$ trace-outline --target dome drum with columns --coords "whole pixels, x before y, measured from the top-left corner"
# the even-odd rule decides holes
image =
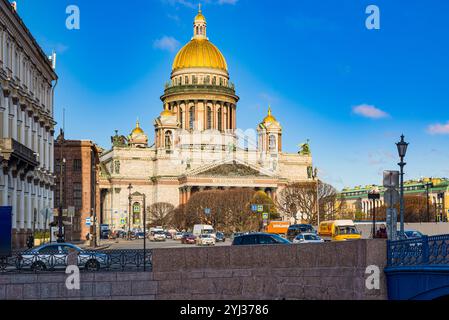
[[[308,169],[312,164],[311,154],[287,153],[282,151],[282,128],[269,107],[267,116],[257,125],[257,136],[251,137],[251,148],[239,144],[241,139],[237,130],[237,104],[240,98],[236,95],[234,85],[229,82],[230,78],[226,60],[217,47],[210,42],[207,36],[207,22],[200,9],[193,23],[193,37],[177,54],[173,63],[170,83],[165,86],[164,94],[161,96],[162,108],[158,117],[154,120],[154,143],[148,146],[148,137],[138,122],[127,139],[122,136],[122,142],[114,144],[112,148],[101,155],[101,169],[100,187],[102,196],[101,202],[104,223],[109,223],[113,228],[126,227],[120,223],[126,220],[129,201],[127,188],[131,183],[134,192],[146,195],[147,203],[166,202],[176,206],[186,203],[193,193],[209,189],[248,188],[255,190],[264,190],[274,201],[278,192],[290,181],[309,181]],[[139,227],[140,218],[132,222],[132,227]],[[113,141],[117,141],[121,137],[117,135]]]

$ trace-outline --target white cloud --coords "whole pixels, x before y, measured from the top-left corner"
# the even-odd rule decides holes
[[[227,4],[235,5],[236,4],[238,0],[218,0],[218,4],[220,5]]]
[[[382,110],[375,107],[376,106],[366,104],[362,104],[354,107],[353,108],[352,112],[363,117],[374,119],[378,119],[385,118],[389,117],[389,114]]]
[[[167,36],[163,36],[163,37],[154,41],[153,46],[154,48],[162,50],[166,50],[170,52],[174,52],[178,49],[180,45],[179,41],[172,37]]]
[[[429,134],[436,135],[448,135],[449,133],[449,121],[445,124],[437,124],[429,125],[427,129],[427,131]]]

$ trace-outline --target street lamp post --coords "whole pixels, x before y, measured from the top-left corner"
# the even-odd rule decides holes
[[[62,244],[65,240],[64,241],[63,228],[63,211],[62,213],[63,207],[62,201],[63,197],[63,167],[65,166],[66,160],[63,156],[64,134],[63,130],[61,128],[60,135],[60,154],[59,165],[60,163],[59,181],[60,185],[59,190],[59,200],[58,221],[58,229],[57,242]]]
[[[143,194],[143,231],[144,237],[143,242],[143,246],[144,254],[143,252],[144,266],[144,271],[146,271],[146,196],[147,195]]]
[[[404,171],[404,167],[406,164],[404,160],[407,150],[409,143],[405,142],[404,137],[405,139],[404,135],[401,135],[401,139],[400,142],[396,143],[397,148],[399,157],[400,157],[400,161],[398,164],[400,167],[400,233],[402,239],[404,236]]]
[[[368,193],[368,199],[373,200],[373,222],[372,229],[373,239],[376,238],[376,200],[379,200],[380,198],[380,193],[376,190],[372,190],[372,191]]]
[[[317,220],[317,225],[319,229],[320,221],[320,216],[319,197],[319,184],[318,173],[318,169],[319,168],[315,167],[312,174],[312,177],[315,181],[316,179],[316,202]]]
[[[132,239],[131,238],[131,191],[133,187],[130,183],[128,187],[127,187],[129,191],[129,197],[128,195],[129,204],[128,221],[128,240]]]
[[[433,187],[433,183],[432,182],[428,182],[425,184],[426,190],[426,202],[427,222],[430,222],[430,213],[429,196],[429,188],[431,188]]]

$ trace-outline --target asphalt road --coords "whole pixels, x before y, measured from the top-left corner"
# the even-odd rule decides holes
[[[107,249],[143,249],[143,239],[129,240],[123,239],[119,239],[117,243],[115,240],[100,240],[99,246],[101,247],[108,246]],[[171,248],[194,247],[200,247],[192,244],[183,244],[179,241],[173,240],[167,239],[169,240],[158,242],[152,242],[147,239],[146,244],[147,249],[162,248]],[[224,242],[219,242],[214,246],[226,246],[231,245],[232,241],[228,239]]]

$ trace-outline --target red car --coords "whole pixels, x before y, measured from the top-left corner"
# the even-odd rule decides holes
[[[196,242],[196,236],[192,234],[188,233],[187,233],[182,236],[181,241],[182,244],[195,244]]]

